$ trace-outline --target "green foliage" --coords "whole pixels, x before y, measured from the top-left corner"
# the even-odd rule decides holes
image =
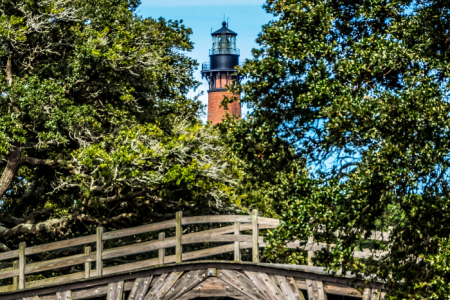
[[[220,213],[225,207],[230,208],[238,198],[233,188],[238,174],[228,162],[227,150],[215,129],[200,124],[199,115],[202,107],[197,98],[189,99],[185,94],[199,85],[192,77],[198,63],[184,54],[194,48],[188,36],[193,32],[181,22],[140,18],[135,12],[140,0],[69,0],[0,2],[0,59],[5,71],[0,76],[0,155],[2,176],[0,186],[3,191],[0,209],[0,251],[16,248],[19,241],[26,240],[29,245],[92,233],[100,225],[109,230],[139,225],[174,217],[176,210],[183,210],[185,214]],[[12,181],[7,178],[12,172]]]
[[[252,111],[252,129],[270,128],[269,141],[273,136],[289,141],[297,146],[298,155],[303,156],[314,170],[321,170],[322,174],[310,174],[320,180],[314,183],[303,182],[297,186],[298,196],[289,198],[282,214],[283,224],[270,239],[276,244],[287,239],[306,239],[311,233],[313,224],[323,224],[329,233],[339,230],[345,238],[340,242],[326,234],[320,237],[323,241],[337,243],[335,250],[318,255],[320,263],[336,271],[340,266],[361,276],[372,274],[392,284],[391,297],[395,299],[446,299],[450,293],[450,276],[445,262],[450,232],[448,221],[450,216],[449,193],[450,106],[448,101],[450,72],[448,35],[450,6],[448,1],[324,1],[268,0],[264,8],[278,18],[264,26],[258,40],[262,48],[254,51],[254,59],[248,61],[239,71],[250,78],[249,82],[234,90],[246,92],[242,102],[247,104]],[[381,260],[357,260],[350,255],[364,244],[372,249],[383,249],[388,242],[392,247],[388,257]],[[367,243],[366,237],[374,230],[387,231],[387,226],[394,226],[390,240],[383,243]],[[304,196],[301,192],[303,185],[308,193]]]

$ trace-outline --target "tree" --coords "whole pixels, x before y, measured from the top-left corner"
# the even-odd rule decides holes
[[[136,0],[62,0],[24,1],[1,1],[0,6],[0,63],[3,68],[0,80],[0,157],[2,161],[0,185],[1,202],[0,213],[0,251],[6,251],[24,239],[30,244],[47,242],[92,233],[97,226],[104,226],[107,230],[137,225],[170,217],[178,210],[215,213],[234,200],[235,194],[231,188],[235,183],[236,174],[226,159],[226,148],[220,140],[215,129],[201,125],[198,116],[201,106],[199,100],[186,98],[187,91],[198,86],[192,75],[197,63],[182,53],[193,49],[189,36],[192,32],[180,22],[140,18],[135,12],[140,2]]]
[[[315,183],[307,182],[297,186],[298,196],[291,199],[284,209],[282,226],[271,236],[272,248],[288,239],[304,239],[313,232],[318,235],[317,224],[325,225],[326,231],[321,237],[324,241],[337,244],[335,248],[318,256],[321,263],[334,270],[341,268],[353,271],[360,276],[372,274],[392,284],[391,297],[445,299],[450,293],[450,277],[447,269],[450,209],[449,204],[449,94],[450,58],[449,41],[450,3],[446,1],[393,1],[343,0],[323,1],[268,0],[264,8],[277,18],[265,26],[257,39],[262,48],[254,51],[254,59],[247,61],[240,72],[250,78],[248,83],[234,89],[245,93],[242,102],[247,104],[252,111],[254,128],[264,125],[271,129],[274,135],[291,142],[317,172],[311,176],[316,177]],[[352,251],[358,248],[385,249],[390,243],[390,255],[380,260],[357,260],[352,257]],[[373,230],[386,230],[389,225],[395,226],[388,242],[371,244],[365,240]],[[343,238],[336,241],[331,233],[338,229]]]

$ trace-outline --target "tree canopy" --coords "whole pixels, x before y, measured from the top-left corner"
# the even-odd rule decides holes
[[[193,32],[178,21],[144,19],[135,13],[140,2],[135,0],[59,0],[37,1],[1,1],[0,6],[0,64],[4,70],[0,75],[0,154],[1,164],[0,251],[16,248],[19,241],[26,240],[31,244],[40,243],[91,233],[100,225],[110,229],[133,226],[174,216],[176,210],[216,213],[230,206],[236,196],[233,190],[237,173],[227,160],[226,148],[213,127],[201,125],[199,115],[202,107],[198,99],[187,99],[186,92],[199,86],[192,75],[198,64],[185,54],[194,47],[188,36]]]
[[[334,249],[317,256],[317,261],[336,271],[340,268],[353,271],[361,276],[371,274],[392,284],[391,297],[443,299],[450,294],[448,263],[450,225],[449,190],[450,109],[449,100],[450,52],[449,47],[450,3],[446,1],[392,1],[346,0],[324,1],[268,0],[264,8],[276,18],[265,26],[257,39],[261,47],[253,52],[255,58],[246,61],[240,72],[251,80],[233,90],[245,92],[242,101],[250,107],[254,133],[259,128],[270,128],[271,134],[296,146],[297,154],[305,158],[310,168],[310,178],[299,177],[295,190],[287,200],[282,215],[282,226],[272,234],[268,255],[276,255],[271,251],[286,240],[307,238],[311,233],[318,235],[317,224],[325,225],[326,232],[320,234],[323,241],[337,244]],[[359,248],[384,249],[390,245],[389,255],[381,260],[359,260],[352,257],[352,251]],[[382,243],[367,243],[367,237],[375,230],[387,231],[388,226],[394,226],[389,240]],[[340,231],[342,239],[336,241],[331,233]]]

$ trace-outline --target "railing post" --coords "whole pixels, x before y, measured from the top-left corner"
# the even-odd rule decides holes
[[[19,259],[19,272],[18,285],[18,289],[20,290],[25,288],[25,268],[26,264],[25,255],[26,242],[21,242],[19,245],[19,251],[18,249]]]
[[[234,260],[238,262],[242,261],[241,260],[240,249],[240,243],[239,241],[235,241],[234,244]],[[235,236],[239,236],[240,234],[240,222],[235,222],[234,225],[234,234]]]
[[[102,259],[103,245],[102,234],[103,236],[104,228],[102,227],[98,227],[97,230],[96,252],[96,262],[97,276],[102,276],[103,274],[103,263]]]
[[[13,278],[13,289],[14,291],[18,290],[18,278],[20,277],[16,276],[14,277]],[[19,269],[19,261],[13,261],[13,269]]]
[[[310,250],[308,252],[308,266],[313,266],[313,262],[312,259],[314,256],[314,251]],[[310,245],[311,248],[314,242],[314,238],[312,234],[308,239],[308,240],[307,244]]]
[[[181,227],[182,219],[182,212],[177,212],[176,215],[176,263],[181,263],[182,261],[182,225]]]
[[[253,208],[252,213],[252,261],[255,263],[259,263],[259,245],[258,241],[259,235],[258,214],[258,210]]]
[[[85,277],[86,279],[90,278],[91,264],[90,262],[86,262],[85,265]],[[91,247],[89,246],[87,247],[85,247],[85,253],[86,255],[90,255],[91,251]]]
[[[165,250],[165,248],[160,248],[158,252],[159,252],[159,264],[162,265],[164,264]],[[158,237],[159,241],[164,241],[165,239],[165,234],[164,232],[160,232]]]

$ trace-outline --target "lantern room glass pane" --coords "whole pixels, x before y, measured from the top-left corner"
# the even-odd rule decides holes
[[[236,37],[232,35],[219,35],[213,37],[213,44],[212,51],[213,49],[213,54],[237,54],[236,45]]]

